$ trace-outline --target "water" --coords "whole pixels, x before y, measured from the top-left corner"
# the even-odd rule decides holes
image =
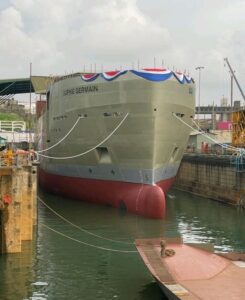
[[[117,209],[72,201],[40,192],[40,197],[58,213],[79,226],[105,239],[90,235],[70,225],[56,215],[40,202],[38,206],[39,224],[36,231],[36,236],[33,242],[23,242],[23,252],[19,254],[0,256],[0,299],[9,300],[62,300],[89,299],[111,300],[156,300],[165,299],[138,254],[134,252],[124,253],[105,250],[134,251],[133,241],[137,238],[145,238],[165,236],[182,236],[185,242],[210,242],[214,244],[216,251],[245,251],[245,212],[222,204],[185,193],[173,190],[167,196],[167,214],[165,220],[152,220],[137,216],[119,213]],[[107,248],[102,250],[96,247]],[[91,244],[89,246],[82,243]]]

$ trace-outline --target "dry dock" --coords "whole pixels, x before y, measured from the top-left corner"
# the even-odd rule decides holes
[[[13,162],[9,165],[0,166],[0,253],[14,253],[21,252],[21,247],[22,241],[32,240],[33,236],[33,227],[37,222],[37,210],[36,203],[37,183],[36,174],[37,172],[36,167],[31,165],[30,161],[26,155],[21,154],[13,157]]]
[[[174,188],[181,190],[186,191],[212,199],[220,201],[224,203],[238,206],[245,207],[245,158],[241,159],[237,157],[229,155],[192,154],[185,154],[178,172]]]

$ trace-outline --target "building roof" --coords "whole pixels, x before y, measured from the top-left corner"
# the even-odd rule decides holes
[[[30,81],[30,78],[22,78],[8,79],[4,79],[0,80],[0,96],[11,95],[26,93],[34,92],[38,94],[42,94],[46,93],[46,91],[52,79],[51,77],[47,76],[32,76]]]

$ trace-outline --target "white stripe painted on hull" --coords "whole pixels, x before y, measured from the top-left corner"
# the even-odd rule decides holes
[[[42,166],[43,170],[49,173],[58,175],[65,176],[80,178],[96,179],[117,181],[137,183],[152,184],[175,177],[178,170],[179,164],[170,164],[163,167],[152,170],[150,169],[130,169],[120,168],[116,166],[110,165],[88,166],[71,165],[67,164],[62,165],[58,164],[49,164]]]

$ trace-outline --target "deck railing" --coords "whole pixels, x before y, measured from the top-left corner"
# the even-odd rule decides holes
[[[2,121],[1,119],[0,124],[0,131],[12,131],[10,132],[19,131],[25,131],[26,129],[26,122],[22,121]]]

